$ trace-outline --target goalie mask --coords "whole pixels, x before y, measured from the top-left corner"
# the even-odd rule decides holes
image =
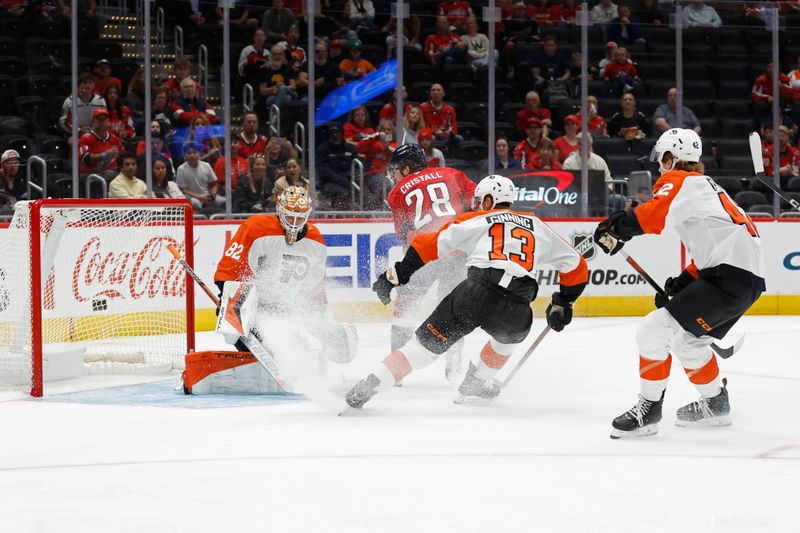
[[[294,185],[289,187],[277,198],[277,209],[280,222],[284,229],[286,243],[293,244],[298,240],[298,236],[305,226],[311,212],[311,201],[307,191],[304,187]]]
[[[404,167],[409,166],[408,174],[417,172],[427,168],[427,160],[423,150],[418,144],[406,144],[397,148],[391,156],[387,166],[387,177],[394,182],[398,180],[394,173],[399,172],[402,176]]]
[[[484,198],[488,195],[492,197],[493,203],[490,209],[495,207],[499,203],[504,203],[513,204],[516,197],[516,188],[511,179],[500,175],[489,175],[481,180],[476,187],[472,201],[472,210],[480,209]]]
[[[681,161],[691,163],[698,163],[702,154],[702,142],[699,136],[695,131],[690,129],[673,128],[663,133],[657,141],[651,153],[650,160],[659,164],[659,171],[663,174],[672,170],[677,162]],[[671,153],[672,159],[668,167],[664,166],[663,160],[666,153]]]

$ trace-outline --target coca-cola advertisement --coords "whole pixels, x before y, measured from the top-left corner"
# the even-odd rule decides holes
[[[581,199],[582,187],[580,171],[572,171],[554,170],[552,171],[525,171],[517,174],[503,173],[513,180],[517,188],[517,196],[513,208],[523,211],[531,211],[541,217],[581,217]],[[589,170],[588,183],[588,201],[590,215],[599,213],[606,206],[606,190],[603,171]]]

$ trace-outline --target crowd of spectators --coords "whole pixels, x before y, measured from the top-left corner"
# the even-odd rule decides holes
[[[419,143],[431,166],[468,166],[476,171],[489,168],[487,160],[470,155],[469,150],[485,140],[485,116],[473,112],[485,99],[486,66],[496,64],[501,125],[496,133],[494,167],[506,171],[575,169],[580,167],[580,138],[586,133],[590,145],[589,168],[603,171],[606,181],[621,173],[603,159],[610,147],[622,147],[633,161],[645,153],[659,134],[673,127],[690,127],[703,136],[704,123],[686,102],[679,111],[677,90],[660,83],[668,78],[654,76],[650,60],[669,57],[670,45],[659,45],[655,29],[670,26],[669,15],[653,0],[623,2],[604,0],[590,2],[591,33],[588,108],[579,107],[582,53],[575,44],[573,32],[581,6],[573,0],[498,0],[497,47],[491,51],[480,5],[461,0],[421,3],[404,25],[406,75],[400,136],[396,138],[397,112],[392,94],[381,95],[379,109],[369,102],[317,130],[317,196],[326,209],[353,210],[353,161],[360,161],[363,169],[361,197],[366,209],[380,209],[388,186],[384,173],[389,156],[400,144]],[[292,124],[275,133],[268,127],[275,106],[288,116],[306,103],[311,83],[318,102],[340,87],[369,75],[385,60],[394,56],[397,33],[386,2],[351,0],[325,3],[316,15],[317,33],[311,59],[305,50],[307,17],[300,1],[272,0],[269,9],[247,1],[235,2],[230,15],[231,26],[247,39],[233,55],[235,88],[247,83],[255,89],[253,111],[236,116],[231,146],[222,146],[223,133],[217,111],[196,77],[196,67],[187,56],[175,59],[170,77],[153,80],[152,116],[145,117],[144,68],[122,77],[109,58],[98,56],[63,103],[58,125],[64,140],[70,143],[73,120],[79,129],[80,174],[98,174],[109,182],[109,195],[139,197],[146,168],[144,129],[150,127],[154,195],[168,197],[181,193],[198,209],[210,212],[221,209],[230,195],[235,211],[256,212],[269,208],[288,183],[308,183],[295,143],[287,137]],[[800,174],[797,144],[800,115],[800,68],[778,73],[781,112],[780,175],[787,180]],[[199,35],[221,22],[221,9],[214,4],[193,0],[162,2],[169,20]],[[40,18],[67,24],[69,1],[4,0],[2,17]],[[726,27],[724,11],[699,0],[692,0],[683,8],[683,27],[703,32],[705,42],[714,43],[714,32]],[[754,77],[748,102],[756,125],[771,126],[773,63],[765,61],[763,73]],[[737,11],[744,22],[763,29],[765,22],[763,7],[748,2]],[[91,0],[79,3],[83,20],[97,19],[97,4]],[[797,20],[800,9],[790,2],[778,3],[785,20]],[[224,170],[227,157],[231,163],[231,189],[226,191]],[[765,137],[765,162],[774,160],[771,138]],[[315,79],[308,77],[308,60],[314,61]],[[77,99],[77,116],[72,117],[72,98]],[[589,127],[580,131],[584,112]],[[2,190],[14,189],[10,180]]]

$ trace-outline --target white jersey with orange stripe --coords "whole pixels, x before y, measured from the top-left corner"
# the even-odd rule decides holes
[[[536,268],[543,263],[551,265],[561,273],[561,282],[564,286],[586,283],[587,269],[584,258],[552,229],[534,215],[505,209],[464,213],[434,234],[419,234],[411,244],[424,263],[443,257],[461,254],[467,256],[467,267],[500,269],[512,276],[536,278]]]
[[[721,265],[728,265],[747,271],[763,280],[765,270],[759,234],[751,219],[712,178],[698,173],[674,170],[661,176],[655,184],[653,199],[637,207],[634,213],[644,233],[659,234],[667,226],[674,227],[699,271]]]

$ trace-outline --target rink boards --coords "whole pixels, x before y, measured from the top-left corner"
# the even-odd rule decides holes
[[[389,220],[354,220],[316,222],[328,245],[328,299],[335,314],[343,319],[354,321],[385,319],[392,308],[379,304],[370,287],[378,275],[390,264],[402,258],[402,249]],[[586,316],[613,316],[642,315],[653,309],[653,290],[620,256],[610,257],[600,251],[590,238],[598,222],[584,219],[554,219],[547,222],[586,257],[590,273],[590,284],[576,305],[576,314]],[[767,291],[750,312],[756,314],[800,314],[800,223],[788,221],[771,221],[757,223],[765,254]],[[626,250],[659,282],[678,274],[689,260],[675,232],[666,231],[660,236],[641,236],[626,244]],[[202,221],[195,225],[195,268],[203,279],[211,280],[219,260],[238,227],[238,222]],[[533,309],[542,313],[550,295],[559,286],[557,273],[545,265],[536,274],[541,288]],[[205,296],[199,290],[196,294],[198,330],[213,327],[213,312]]]

